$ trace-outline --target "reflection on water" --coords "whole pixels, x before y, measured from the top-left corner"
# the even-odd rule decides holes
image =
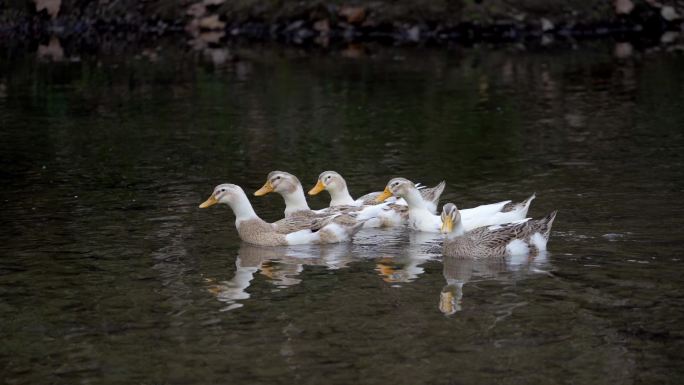
[[[478,259],[451,257],[445,256],[442,261],[444,278],[446,282],[440,293],[439,302],[439,310],[446,315],[449,316],[463,310],[463,289],[465,284],[472,280],[474,274],[477,280],[496,279],[501,272],[517,272],[516,279],[524,279],[525,274],[540,273],[551,275],[548,270],[552,268],[547,262],[548,252],[532,255],[520,255],[504,258]]]
[[[280,289],[299,284],[302,280],[297,277],[304,270],[304,266],[323,266],[330,270],[335,270],[343,268],[352,260],[351,245],[347,243],[318,246],[282,247],[259,247],[242,242],[235,261],[236,269],[232,279],[224,281],[218,281],[212,278],[207,278],[209,292],[216,295],[217,299],[228,304],[223,310],[231,310],[244,306],[237,301],[247,299],[251,297],[247,290],[254,277],[258,273],[267,278],[269,282]]]
[[[0,234],[0,369],[7,384],[77,383],[290,384],[549,383],[671,383],[681,377],[684,324],[682,230],[684,214],[683,185],[684,58],[627,46],[593,45],[577,51],[407,50],[358,46],[324,55],[303,55],[298,51],[218,47],[199,29],[192,47],[151,44],[133,58],[118,54],[76,58],[72,40],[47,40],[29,54],[8,53],[0,62],[0,196],[3,230]],[[263,184],[263,175],[276,168],[290,171],[304,181],[314,181],[323,169],[340,171],[356,194],[379,190],[394,175],[433,185],[446,178],[443,200],[467,207],[537,191],[529,216],[537,217],[559,209],[547,255],[483,261],[442,260],[439,234],[422,234],[402,229],[361,230],[352,244],[264,250],[240,243],[229,207],[200,212],[196,206],[217,183],[233,182],[252,192]],[[256,211],[269,222],[281,218],[283,202],[275,199],[252,199]],[[327,196],[309,198],[313,209],[327,204]]]
[[[376,270],[384,281],[390,283],[394,283],[393,287],[400,287],[399,283],[407,283],[416,280],[425,270],[420,266],[427,261],[439,257],[441,253],[441,241],[443,236],[441,234],[409,231],[405,229],[397,230],[395,228],[394,233],[403,233],[408,235],[408,244],[405,243],[400,250],[392,255],[383,255],[376,265]]]

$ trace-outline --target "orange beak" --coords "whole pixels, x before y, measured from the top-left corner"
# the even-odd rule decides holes
[[[213,196],[215,195],[211,195],[208,199],[199,206],[199,208],[207,208],[212,206],[218,203],[218,200]]]
[[[310,195],[316,195],[325,189],[325,185],[319,180],[318,180],[316,185],[307,193]]]
[[[375,201],[378,203],[384,202],[386,199],[392,196],[393,196],[393,194],[389,189],[387,186],[382,193],[377,197]]]
[[[260,189],[255,192],[254,193],[255,196],[262,196],[267,194],[271,192],[273,192],[273,187],[270,181],[266,181],[266,182]]]

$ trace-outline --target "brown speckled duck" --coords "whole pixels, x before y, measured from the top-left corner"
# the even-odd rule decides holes
[[[442,222],[441,231],[447,234],[443,244],[443,255],[453,257],[486,258],[507,256],[511,255],[534,254],[545,251],[552,225],[557,213],[555,210],[544,218],[536,220],[528,219],[512,223],[480,227],[473,230],[466,231],[463,225],[459,211],[454,203],[449,203],[444,206],[441,214]]]

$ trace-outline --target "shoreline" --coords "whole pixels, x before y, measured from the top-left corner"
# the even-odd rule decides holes
[[[295,46],[331,49],[353,43],[375,43],[391,46],[468,46],[481,43],[521,43],[533,46],[546,46],[559,42],[608,39],[633,43],[645,47],[667,44],[677,50],[684,50],[684,22],[678,1],[668,5],[649,0],[633,3],[629,0],[616,0],[613,7],[603,5],[598,9],[575,11],[564,8],[560,11],[524,10],[525,0],[521,9],[475,12],[464,5],[455,12],[439,14],[439,7],[422,13],[410,14],[411,8],[401,4],[390,6],[382,2],[349,6],[302,1],[295,6],[274,6],[258,9],[255,1],[236,2],[239,6],[220,0],[205,0],[161,11],[154,8],[128,8],[130,0],[119,3],[123,9],[107,10],[92,6],[90,10],[70,9],[59,0],[34,0],[35,9],[4,9],[0,18],[0,44],[32,45],[54,38],[76,41],[81,45],[96,47],[102,41],[124,44],[171,37],[188,43],[192,47],[227,45],[236,42],[271,42]],[[625,1],[633,5],[624,9]]]

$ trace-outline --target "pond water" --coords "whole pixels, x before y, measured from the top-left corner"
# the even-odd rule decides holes
[[[684,200],[684,56],[653,51],[615,59],[613,48],[599,43],[576,50],[519,51],[514,47],[441,50],[355,47],[326,54],[278,48],[207,49],[202,56],[171,46],[137,55],[56,55],[6,53],[0,61],[0,136],[2,225],[0,237],[0,375],[7,384],[123,383],[128,384],[549,384],[615,384],[678,383],[684,373]],[[448,183],[442,202],[454,202],[463,207],[538,194],[529,214],[537,218],[559,209],[546,256],[484,261],[445,259],[434,248],[438,241],[404,229],[361,231],[353,244],[267,249],[240,244],[229,207],[197,208],[219,182],[241,184],[263,219],[280,219],[284,206],[280,196],[252,197],[270,171],[277,169],[294,173],[309,190],[322,170],[334,169],[346,177],[353,196],[382,189],[390,177],[403,176],[425,184]],[[309,200],[312,207],[323,207],[329,197],[324,193]]]

